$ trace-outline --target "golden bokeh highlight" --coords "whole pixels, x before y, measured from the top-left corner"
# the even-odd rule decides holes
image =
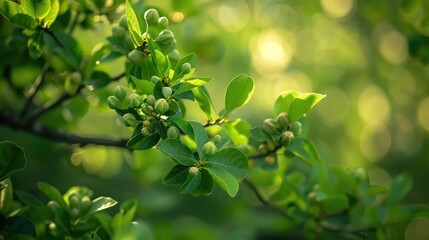
[[[417,111],[417,118],[418,122],[422,128],[428,132],[429,132],[429,97],[426,97],[422,100],[421,100],[418,106]]]
[[[180,23],[183,22],[183,21],[185,17],[183,13],[178,11],[175,12],[174,11],[171,15],[171,18],[172,22],[176,23]]]
[[[365,158],[371,161],[376,161],[380,160],[387,154],[391,147],[391,141],[392,143],[391,135],[387,128],[382,125],[376,126],[366,126],[361,133],[359,143],[361,151]]]
[[[408,47],[406,38],[402,34],[397,31],[391,30],[381,35],[378,43],[379,53],[383,56],[385,60],[392,64],[402,64],[408,57]]]
[[[360,117],[366,124],[373,125],[379,125],[387,123],[390,119],[391,111],[389,102],[383,90],[378,87],[374,85],[369,85],[362,91],[358,99],[358,112]]]
[[[249,22],[250,16],[250,11],[248,6],[246,2],[241,0],[237,0],[235,1],[231,1],[225,2],[219,7],[218,12],[218,21],[225,30],[229,32],[236,32],[241,30],[246,27]]]
[[[352,11],[354,6],[354,1],[352,0],[321,0],[321,3],[322,7],[327,14],[332,17],[336,18],[340,18],[348,16]]]
[[[317,110],[322,119],[326,124],[334,126],[342,123],[346,118],[349,112],[350,107],[349,98],[345,92],[337,87],[333,86],[327,88],[322,91],[322,93],[328,96],[318,105]]]

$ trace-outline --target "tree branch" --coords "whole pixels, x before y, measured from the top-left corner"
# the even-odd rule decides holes
[[[23,125],[13,120],[13,119],[2,114],[0,114],[0,123],[9,127],[13,129],[21,130],[53,141],[66,143],[71,144],[79,144],[80,146],[84,146],[89,144],[93,144],[105,146],[110,146],[126,148],[127,139],[110,139],[95,137],[88,137],[80,136],[72,134],[62,131],[54,129],[49,128],[45,126],[39,125]]]

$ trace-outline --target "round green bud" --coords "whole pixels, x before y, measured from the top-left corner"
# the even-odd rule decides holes
[[[161,98],[157,100],[156,101],[154,105],[155,111],[160,114],[163,114],[169,110],[169,105],[165,98]]]
[[[302,124],[300,122],[296,122],[292,124],[290,130],[291,128],[291,130],[295,136],[300,136],[302,132]]]
[[[129,106],[132,108],[140,108],[142,103],[143,103],[143,98],[139,95],[135,93],[132,93],[129,97]]]
[[[120,27],[121,27],[126,30],[128,29],[128,25],[126,15],[125,15],[121,16],[121,17],[118,22]]]
[[[199,171],[199,169],[198,168],[193,166],[194,167],[190,167],[188,171],[189,173],[190,174],[195,176],[198,175]]]
[[[112,35],[119,38],[124,39],[127,33],[125,29],[119,25],[118,26],[117,24],[112,27]]]
[[[150,105],[154,105],[154,104],[156,100],[157,99],[153,96],[155,95],[148,95],[145,100],[146,103]]]
[[[121,101],[125,99],[128,93],[126,89],[125,88],[121,86],[118,86],[115,88],[114,95]]]
[[[238,145],[237,148],[247,156],[250,156],[252,154],[253,150],[251,146],[247,144],[240,144],[242,145]]]
[[[166,98],[170,97],[172,93],[172,88],[168,87],[163,87],[162,90],[163,96]]]
[[[265,132],[269,134],[278,134],[280,132],[280,128],[277,123],[274,119],[269,118],[264,120],[263,125],[262,127]]]
[[[84,198],[83,196],[81,203],[79,204],[79,208],[82,213],[84,213],[89,210],[90,206],[91,208],[92,203],[91,199],[87,196],[85,196]]]
[[[143,127],[141,130],[141,132],[143,136],[147,136],[151,135],[152,132],[151,131],[149,127]]]
[[[150,112],[151,116],[152,114],[152,112],[153,114],[155,110],[153,106],[149,105],[148,104],[147,108]]]
[[[275,162],[275,157],[270,155],[270,156],[265,157],[264,162],[265,160],[265,163],[269,165],[273,165]]]
[[[170,138],[175,139],[179,139],[180,137],[180,132],[178,128],[174,126],[170,126],[167,130],[167,137]]]
[[[155,84],[159,81],[162,80],[157,76],[152,76],[151,78],[151,82]]]
[[[168,26],[169,21],[168,20],[165,16],[163,16],[159,18],[158,21],[158,27],[161,29],[166,29]]]
[[[150,121],[148,120],[144,120],[143,123],[144,128],[145,127],[149,127],[150,125]]]
[[[123,115],[122,118],[125,126],[129,127],[134,125],[138,122],[137,121],[134,115],[130,113],[127,113]]]
[[[80,214],[80,210],[77,208],[71,208],[70,211],[70,216],[73,220],[74,219],[78,218]]]
[[[202,152],[209,156],[213,155],[217,152],[217,148],[215,144],[212,142],[208,142],[203,145]]]
[[[60,206],[58,202],[52,200],[47,203],[47,207],[52,211],[54,212],[59,209],[60,209]]]
[[[290,122],[288,116],[286,112],[281,112],[283,113],[280,113],[277,117],[276,121],[279,126],[284,130],[288,130],[290,126]]]
[[[292,131],[286,131],[281,134],[280,139],[281,144],[285,147],[292,145],[294,141],[294,135]]]
[[[152,8],[153,9],[149,9],[145,12],[144,17],[144,18],[148,24],[157,24],[159,19],[159,14],[157,10]]]
[[[270,141],[266,143],[267,150],[270,152],[275,150],[275,146],[273,142]]]
[[[113,109],[118,108],[120,107],[121,103],[121,101],[115,96],[109,96],[107,100],[107,101],[109,108]]]
[[[144,114],[149,115],[151,115],[151,111],[147,108],[150,106],[151,107],[153,106],[147,105],[145,104],[147,103],[142,103],[141,106],[141,108],[144,113]]]
[[[174,39],[174,33],[169,30],[164,30],[162,31],[161,31],[155,40],[157,43],[165,46],[170,44]]]
[[[214,143],[219,143],[221,140],[221,136],[219,135],[215,135],[213,139]]]
[[[76,194],[71,194],[68,198],[69,202],[69,205],[71,208],[76,207],[78,206],[81,200],[80,199]]]
[[[260,146],[259,144],[258,151],[262,154],[267,154],[268,152],[267,145],[265,144],[261,144]]]
[[[136,64],[136,65],[141,63],[144,59],[145,58],[145,54],[141,50],[137,49],[133,49],[128,55],[128,59],[129,59],[131,63]]]
[[[184,64],[183,63],[181,67],[181,71],[183,74],[187,74],[191,72],[192,67],[190,63],[186,62]]]
[[[72,72],[74,73],[71,73],[70,77],[70,81],[72,85],[76,86],[80,85],[80,84],[82,81],[82,76],[80,72],[76,71]]]

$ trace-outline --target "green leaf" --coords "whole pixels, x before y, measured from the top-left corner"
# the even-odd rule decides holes
[[[37,198],[33,195],[29,193],[21,191],[14,191],[14,192],[18,197],[21,202],[28,206],[44,206],[44,204]]]
[[[185,166],[180,164],[177,165],[176,164],[164,178],[163,181],[162,179],[163,184],[173,184],[171,185],[178,184],[182,184],[186,181],[188,174],[189,176],[188,170],[189,172],[189,166]]]
[[[102,43],[98,43],[93,49],[91,53],[91,56],[87,64],[86,65],[84,72],[84,79],[88,79],[92,74],[93,73],[95,68],[99,63],[102,58],[111,51],[111,45]]]
[[[192,138],[195,138],[194,133],[194,131],[190,123],[187,121],[183,119],[179,118],[170,118],[171,121],[187,135]]]
[[[250,76],[242,74],[238,76],[231,81],[228,86],[225,97],[225,111],[223,115],[225,116],[235,109],[247,103],[252,95],[254,90],[254,85],[253,81]]]
[[[93,90],[102,88],[106,86],[110,83],[112,82],[112,78],[105,72],[101,71],[95,71],[91,74],[93,75],[86,81],[86,85],[91,89]]]
[[[223,168],[215,166],[211,166],[206,168],[205,168],[217,183],[227,192],[229,196],[234,197],[235,197],[239,189],[239,185],[237,179],[229,173]]]
[[[178,84],[180,84],[180,87],[176,90],[172,96],[174,96],[184,92],[188,91],[197,87],[202,86],[207,83],[214,79],[211,78],[190,78]]]
[[[38,25],[36,21],[30,16],[26,14],[22,13],[18,13],[11,18],[11,22],[15,24],[19,27],[26,29],[30,29],[32,30],[36,28],[37,28]]]
[[[141,221],[136,221],[135,223],[131,224],[128,225],[115,232],[113,236],[112,235],[112,240],[136,239],[152,240],[156,239],[155,238],[149,226],[145,223]]]
[[[16,172],[24,169],[26,165],[26,160],[25,155],[23,149],[14,143],[9,141],[0,142],[0,181],[4,180],[12,175]]]
[[[155,64],[160,74],[164,77],[168,77],[171,65],[167,55],[165,55],[159,46],[150,38],[149,39],[149,44],[151,52],[151,56],[152,60]]]
[[[150,135],[145,137],[140,133],[139,133],[133,137],[128,141],[126,146],[129,148],[136,150],[144,150],[149,149],[155,146],[159,141],[161,137],[160,136],[158,133],[154,133]]]
[[[213,189],[214,184],[213,182],[213,178],[206,169],[205,170],[204,168],[200,170],[201,178],[200,184],[192,191],[193,196],[194,195],[210,195]]]
[[[60,192],[56,188],[49,184],[42,182],[38,182],[37,185],[40,191],[45,194],[45,196],[52,200],[56,201],[63,209],[67,209],[68,207]]]
[[[202,87],[192,88],[192,92],[194,96],[196,101],[200,108],[204,113],[206,117],[209,121],[212,121],[218,118],[218,117],[217,113],[216,113],[211,100],[207,94],[202,90]]]
[[[23,0],[22,5],[24,12],[32,17],[38,22],[39,22],[48,15],[49,12],[51,7],[51,2],[48,0]]]
[[[130,75],[132,83],[134,83],[134,84],[136,88],[136,92],[139,94],[145,94],[149,95],[153,94],[155,84],[148,80],[143,80],[135,78],[137,77],[131,76]]]
[[[49,12],[45,18],[43,19],[43,23],[42,21],[44,27],[49,28],[55,21],[58,15],[60,8],[59,0],[50,0],[51,3]]]
[[[342,211],[348,208],[349,206],[349,202],[347,196],[344,194],[337,194],[339,195],[329,196],[327,197],[321,201],[324,211],[326,211],[328,213],[337,213]]]
[[[129,2],[129,0],[126,0],[125,5],[125,9],[127,21],[127,24],[130,35],[131,40],[135,48],[140,47],[143,43],[143,39],[141,30],[138,19],[134,10]]]
[[[192,75],[195,70],[196,64],[196,57],[194,53],[188,54],[190,55],[185,56],[178,61],[176,65],[174,70],[174,74],[172,79],[173,81],[180,78],[185,78]],[[182,65],[187,62],[191,65],[191,70],[190,72],[186,74],[183,72],[181,70]]]
[[[384,194],[388,193],[389,191],[389,189],[387,187],[378,185],[370,185],[367,190],[365,194],[369,196]]]
[[[202,176],[202,175],[200,171],[197,175],[188,174],[188,176],[185,183],[184,183],[180,189],[180,193],[182,194],[186,194],[191,192],[195,190],[201,182]]]
[[[208,157],[208,162],[211,167],[216,167],[221,168],[238,179],[242,179],[246,177],[247,173],[248,164],[247,157],[239,150],[235,148],[229,147],[230,148],[225,148],[219,151],[215,155]]]
[[[197,163],[192,152],[188,147],[183,144],[178,140],[174,139],[164,139],[159,142],[157,146],[163,153],[177,161],[182,164],[186,166],[192,166]]]
[[[305,162],[310,165],[312,165],[319,161],[319,158],[318,153],[312,142],[306,139],[302,138],[295,138],[293,144],[289,146],[288,145],[287,152],[292,154],[292,155],[297,157]]]
[[[208,142],[208,137],[204,127],[200,124],[200,123],[191,121],[189,122],[193,130],[194,139],[197,145],[197,147],[198,153],[201,159],[203,159],[204,155],[202,151],[203,145]]]
[[[289,108],[292,102],[295,98],[295,97],[299,95],[299,93],[292,91],[286,91],[282,93],[277,99],[274,106],[274,113],[276,118],[281,112],[285,112],[287,113],[289,112]]]
[[[252,126],[247,122],[241,119],[235,119],[234,121],[228,122],[223,125],[226,131],[228,136],[231,140],[235,146],[237,146],[243,144],[247,144],[249,139],[250,133],[250,129]]]
[[[301,186],[305,180],[305,176],[300,172],[294,172],[289,174],[289,175],[284,177],[282,183],[279,188],[274,194],[270,196],[270,201],[277,202],[284,202],[286,203],[291,202],[295,202],[299,201],[300,196],[299,195],[299,186]]]
[[[412,178],[410,174],[408,173],[404,173],[396,177],[391,181],[389,189],[390,189],[390,193],[388,194],[387,201],[388,206],[392,207],[400,203],[400,202],[408,193],[411,190],[412,186]]]
[[[43,37],[42,39],[43,34],[41,31],[37,31],[39,32],[35,32],[28,40],[28,43],[27,43],[29,50],[30,56],[34,59],[36,59],[43,55],[43,50]]]
[[[92,201],[92,205],[91,206],[85,214],[84,218],[85,217],[88,217],[93,214],[97,212],[101,211],[108,208],[112,207],[117,204],[117,201],[109,197],[107,197],[101,196],[103,197],[99,197]]]
[[[21,5],[18,4],[12,1],[7,0],[4,0],[0,1],[0,12],[4,17],[10,21],[11,21],[12,17],[20,13],[23,13],[24,11]]]
[[[288,116],[291,123],[293,123],[298,120],[311,109],[320,101],[326,96],[326,95],[314,93],[302,93],[295,97],[295,98],[292,102],[289,107]]]

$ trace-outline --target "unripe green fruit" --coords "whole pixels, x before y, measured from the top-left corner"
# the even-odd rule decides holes
[[[54,212],[60,208],[60,206],[58,202],[52,200],[47,203],[47,207],[52,211]]]
[[[213,155],[217,152],[217,148],[215,144],[212,142],[208,142],[203,145],[202,152],[209,156]]]
[[[279,126],[284,130],[288,130],[290,126],[290,122],[288,116],[286,112],[281,112],[283,113],[280,113],[277,117],[276,121]]]
[[[294,135],[292,131],[286,131],[281,134],[280,139],[281,144],[285,147],[292,145],[294,141]]]
[[[84,213],[88,211],[92,204],[92,203],[91,199],[87,196],[85,196],[84,198],[83,196],[81,203],[79,204],[79,208],[82,213]]]
[[[149,127],[143,127],[141,130],[141,132],[143,136],[147,136],[151,135],[151,131]]]
[[[265,154],[268,153],[268,150],[266,145],[265,144],[261,144],[260,146],[259,144],[258,150],[261,154]]]
[[[267,150],[270,152],[275,150],[275,146],[273,142],[270,141],[266,143]]]
[[[130,113],[127,113],[123,115],[122,118],[125,126],[129,127],[134,125],[138,122],[137,121],[134,115]]]
[[[156,98],[152,95],[148,95],[145,100],[146,103],[150,105],[154,105],[154,104],[156,100]]]
[[[291,125],[291,130],[295,136],[300,136],[302,132],[302,124],[300,122],[296,122]]]
[[[189,172],[190,175],[194,175],[194,176],[198,175],[199,171],[199,169],[198,168],[193,166],[194,167],[190,167],[188,172]]]
[[[114,25],[112,28],[112,35],[119,38],[125,38],[126,34],[127,33],[125,29],[118,25]]]
[[[156,24],[158,23],[159,15],[158,11],[157,10],[152,8],[153,9],[149,9],[145,12],[144,17],[144,18],[148,24]]]
[[[172,93],[172,88],[168,87],[163,87],[162,90],[163,96],[166,98],[170,97]]]
[[[168,20],[164,15],[162,18],[161,16],[158,20],[158,27],[161,29],[166,29],[168,26],[169,21]]]
[[[109,108],[113,109],[118,108],[120,107],[121,103],[121,101],[115,96],[109,96],[107,100],[107,101]]]
[[[165,30],[161,31],[155,40],[157,43],[165,46],[170,44],[173,40],[174,42],[174,33],[169,30]]]
[[[139,95],[134,93],[129,96],[129,106],[132,108],[137,108],[141,107],[142,102],[143,104],[143,98]]]
[[[190,63],[186,62],[184,64],[183,63],[181,67],[181,71],[183,74],[187,74],[191,72],[192,67]]]
[[[69,201],[69,205],[71,208],[76,207],[78,206],[80,202],[80,198],[75,194],[71,194],[68,199]]]
[[[137,49],[133,49],[128,55],[128,59],[131,60],[129,61],[135,64],[139,64],[144,60],[145,56],[145,55],[141,50]]]
[[[148,120],[144,120],[143,123],[144,128],[145,127],[149,127],[150,125],[150,121]]]
[[[262,127],[265,132],[269,134],[278,134],[280,132],[280,128],[277,123],[274,119],[269,118],[264,120],[263,125]]]
[[[157,100],[156,101],[154,105],[155,110],[157,113],[162,114],[168,111],[169,109],[169,105],[166,100],[167,99],[161,98]]]
[[[219,135],[215,135],[213,139],[214,143],[219,143],[221,140],[221,136]]]
[[[170,126],[167,130],[167,137],[170,138],[175,139],[179,139],[180,137],[180,132],[178,128],[174,126]]]
[[[126,89],[125,88],[121,86],[118,86],[115,88],[114,95],[121,101],[125,99],[127,95],[128,94]]]
[[[73,219],[77,219],[75,218],[79,217],[80,213],[80,210],[77,208],[71,208],[70,211],[70,217]]]
[[[264,161],[265,161],[265,163],[269,165],[273,165],[275,162],[275,157],[270,155],[271,156],[267,156]]]
[[[159,81],[160,81],[160,78],[157,76],[152,76],[151,78],[151,82],[155,84]]]

